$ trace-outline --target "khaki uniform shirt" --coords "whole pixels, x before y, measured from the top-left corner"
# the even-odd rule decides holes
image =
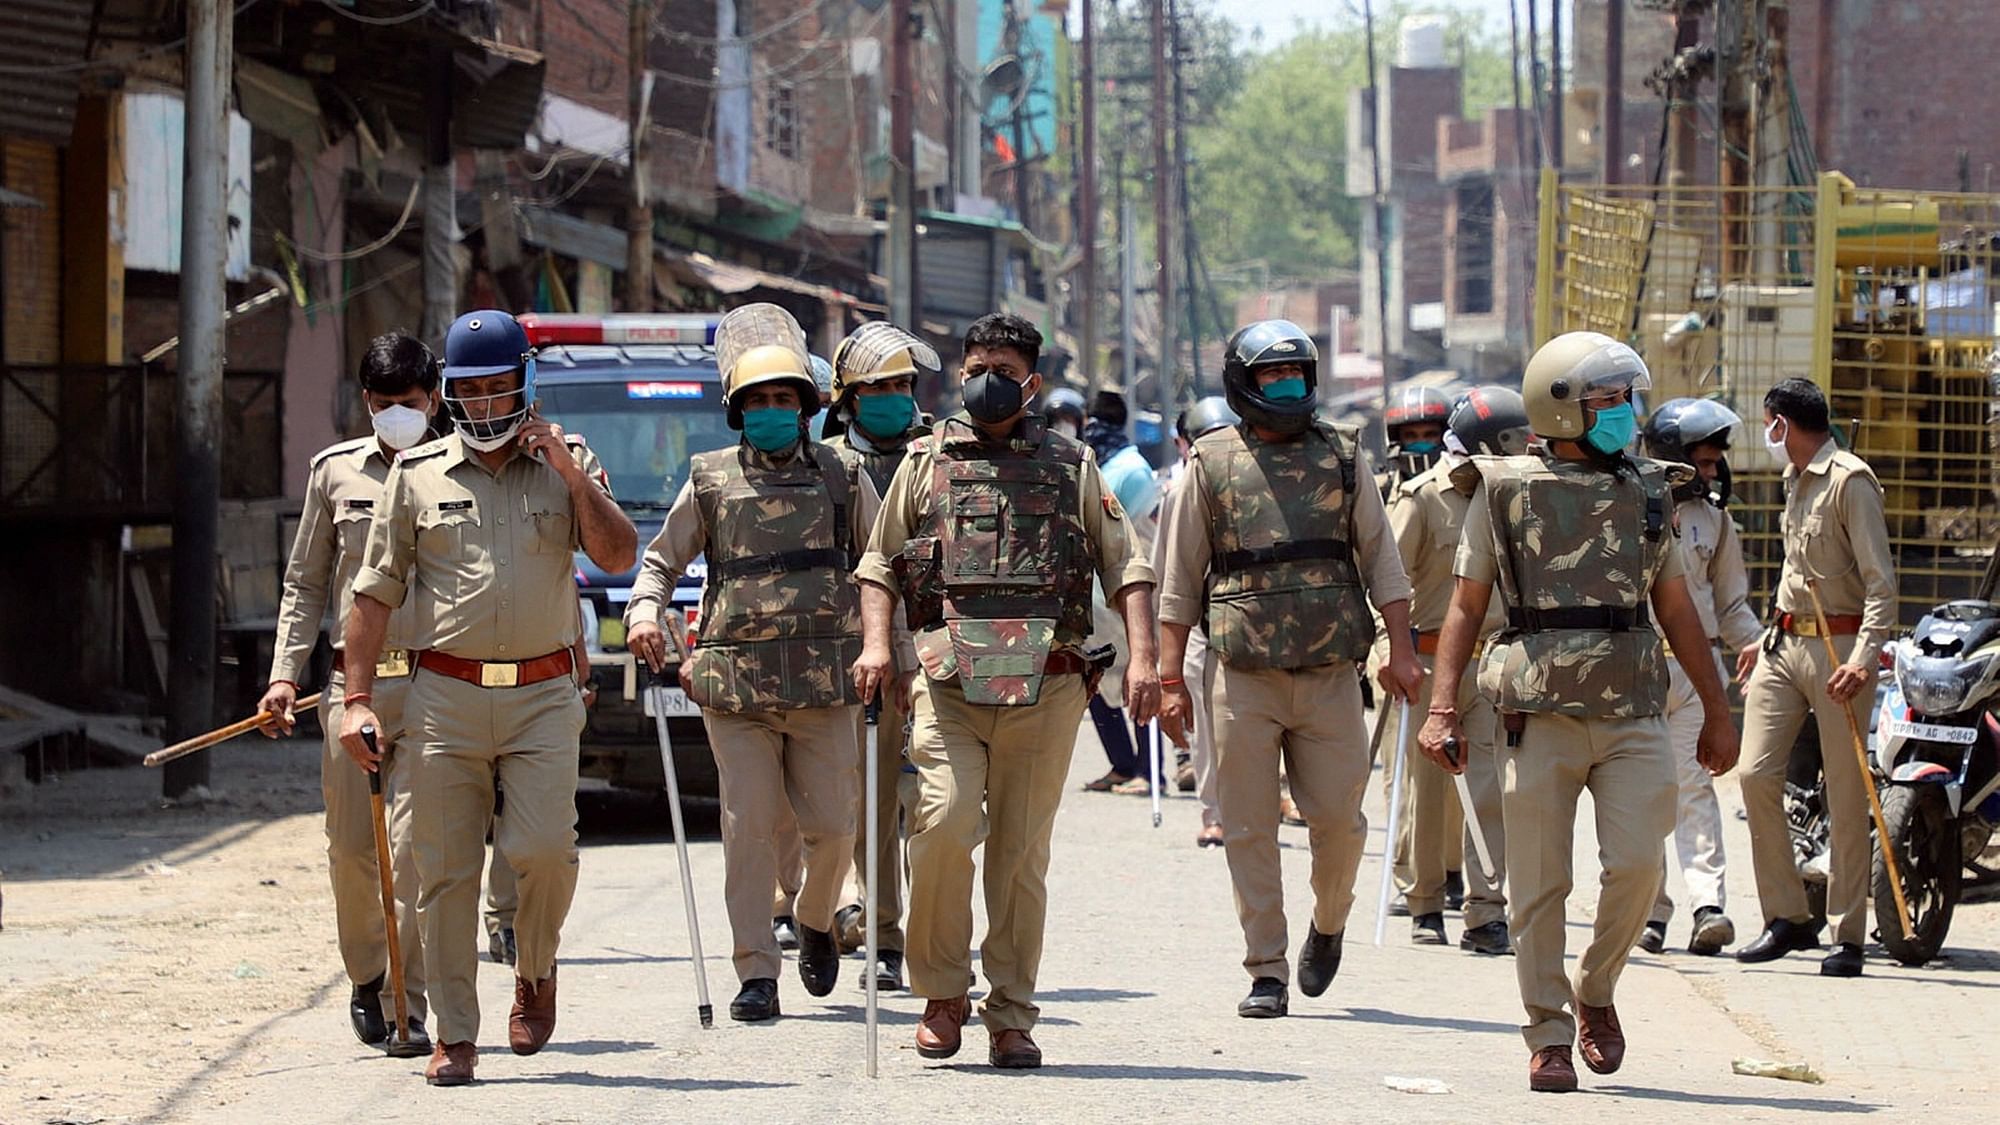
[[[936,501],[932,490],[936,457],[930,440],[914,445],[897,472],[884,499],[865,553],[855,572],[857,578],[891,591],[901,601],[901,591],[889,561],[902,551],[916,528],[920,527]],[[1142,550],[1128,518],[1104,482],[1096,464],[1094,453],[1086,447],[1079,482],[1079,515],[1100,582],[1114,604],[1124,588],[1135,583],[1154,584],[1155,572]],[[913,649],[908,664],[904,668],[915,668]]]
[[[1179,485],[1172,492],[1160,529],[1166,564],[1158,617],[1163,621],[1188,626],[1203,624],[1215,519],[1202,461],[1191,459]],[[1375,608],[1410,599],[1412,589],[1393,539],[1380,492],[1368,484],[1374,478],[1365,453],[1357,453],[1356,487],[1349,497],[1352,558]]]
[[[336,612],[330,638],[336,651],[344,646],[344,624],[352,607],[354,581],[360,569],[373,514],[380,505],[391,462],[376,438],[369,436],[332,445],[313,456],[301,518],[286,570],[269,682],[299,683],[330,607]],[[406,605],[392,613],[384,648],[407,648],[414,620],[410,607]]]
[[[453,434],[406,451],[386,477],[383,504],[374,521],[355,590],[394,608],[412,602],[411,647],[482,661],[520,661],[546,655],[572,645],[580,629],[573,553],[581,544],[578,521],[567,486],[556,471],[528,456],[516,453],[494,474]],[[570,454],[596,486],[610,496],[609,481],[595,454],[575,435],[566,435]]]
[[[1726,512],[1701,499],[1679,501],[1675,510],[1688,588],[1709,639],[1719,639],[1733,653],[1752,643],[1761,631],[1758,619],[1748,605],[1748,581],[1738,529]]]
[[[1486,497],[1486,488],[1483,478],[1470,497],[1454,564],[1455,575],[1486,585],[1495,584],[1499,576],[1489,502]],[[1663,557],[1654,579],[1654,586],[1677,577],[1686,578],[1686,568],[1681,551],[1672,549],[1671,533],[1669,529],[1663,538]]]
[[[1453,564],[1471,498],[1451,483],[1448,461],[1441,459],[1436,466],[1398,486],[1387,508],[1389,522],[1412,587],[1410,611],[1411,626],[1422,634],[1441,631],[1455,587]],[[1485,639],[1505,623],[1505,608],[1494,598],[1478,635]]]
[[[1785,554],[1777,598],[1778,610],[1809,618],[1815,609],[1805,580],[1815,578],[1826,615],[1860,615],[1863,621],[1850,662],[1873,670],[1881,648],[1896,630],[1896,584],[1883,507],[1883,491],[1865,460],[1839,449],[1830,436],[1803,471],[1789,465],[1784,473],[1788,496],[1782,522]]]

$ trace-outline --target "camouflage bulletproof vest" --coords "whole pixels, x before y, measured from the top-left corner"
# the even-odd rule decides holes
[[[837,453],[823,445],[808,443],[786,465],[772,466],[745,444],[695,456],[691,479],[706,532],[708,573],[696,648],[689,659],[690,696],[701,706],[724,712],[748,712],[834,706],[859,703],[846,672],[861,650],[858,592],[850,573],[854,560],[849,524],[850,478]]]
[[[1085,446],[1047,430],[1043,418],[1030,414],[1008,442],[988,444],[964,418],[945,419],[936,429],[927,509],[895,565],[919,656],[927,675],[938,680],[958,679],[968,703],[1027,706],[1038,701],[1048,656],[1055,648],[1080,646],[1091,631],[1091,567],[1086,533],[1078,509]]]
[[[1478,674],[1479,689],[1503,712],[1553,713],[1585,718],[1629,718],[1662,714],[1669,682],[1663,649],[1647,613],[1650,590],[1671,545],[1669,485],[1665,468],[1657,462],[1627,458],[1614,473],[1592,463],[1567,461],[1542,453],[1507,457],[1478,457],[1473,460],[1484,479],[1508,623],[1483,656]]]
[[[1373,623],[1351,550],[1352,499],[1356,485],[1354,428],[1317,425],[1295,441],[1265,442],[1241,426],[1211,432],[1195,445],[1214,514],[1206,622],[1209,643],[1225,666],[1240,669],[1300,669],[1365,658],[1374,637]]]
[[[910,442],[931,432],[928,421],[917,425],[891,448],[870,441],[871,448],[864,448],[856,442],[851,429],[827,440],[825,444],[837,451],[844,461],[867,472],[879,495],[886,495],[891,481],[907,454]]]

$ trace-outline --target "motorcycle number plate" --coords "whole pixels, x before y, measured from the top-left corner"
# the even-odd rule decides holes
[[[669,687],[656,694],[664,697],[664,709],[667,716],[695,718],[700,716],[699,708],[689,699],[684,690],[677,687]],[[657,713],[655,706],[656,692],[648,691],[641,694],[644,701],[644,712],[647,718],[655,717]]]
[[[1889,720],[1889,735],[1910,740],[1937,742],[1961,745],[1971,745],[1977,738],[1977,727],[1957,727],[1902,720]]]

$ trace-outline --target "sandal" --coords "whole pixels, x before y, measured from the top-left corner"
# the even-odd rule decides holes
[[[1115,794],[1133,796],[1151,796],[1152,789],[1149,780],[1144,777],[1134,777],[1115,786],[1110,790]]]
[[[1282,822],[1287,825],[1302,827],[1307,826],[1307,822],[1295,803],[1288,797],[1283,797],[1281,801],[1280,813]]]
[[[1128,776],[1112,771],[1095,780],[1085,783],[1082,787],[1085,791],[1098,792],[1111,792],[1117,786],[1132,780]]]
[[[1224,845],[1224,833],[1220,825],[1208,825],[1203,828],[1197,837],[1197,843],[1199,847],[1220,847]]]

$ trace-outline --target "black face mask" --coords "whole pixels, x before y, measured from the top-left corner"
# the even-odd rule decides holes
[[[1023,385],[995,371],[985,371],[966,380],[962,387],[962,400],[968,414],[977,421],[989,424],[1001,423],[1019,413],[1025,400]]]

